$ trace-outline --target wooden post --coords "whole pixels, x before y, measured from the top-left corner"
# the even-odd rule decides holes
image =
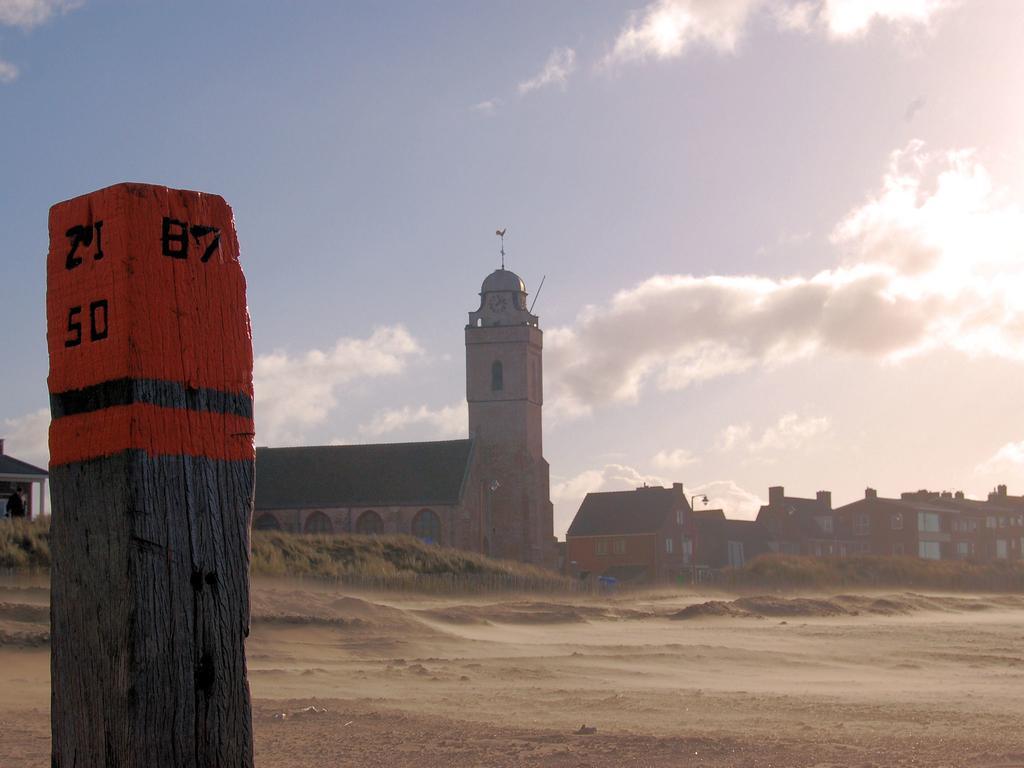
[[[253,497],[252,347],[232,210],[220,196],[138,184],[121,184],[55,205],[50,212],[47,299],[48,344],[50,357],[52,528],[51,624],[52,644],[52,765],[56,768],[177,768],[252,767],[251,711],[244,650],[249,623],[249,530]]]

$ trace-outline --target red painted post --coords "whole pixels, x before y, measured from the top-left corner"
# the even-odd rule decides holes
[[[51,616],[52,652],[52,765],[159,768],[252,767],[251,711],[244,651],[249,622],[249,532],[253,495],[252,349],[243,278],[231,209],[220,196],[140,184],[120,184],[52,206],[47,274],[47,335],[50,358],[52,535]]]

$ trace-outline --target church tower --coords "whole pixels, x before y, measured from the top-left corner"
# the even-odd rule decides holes
[[[513,559],[554,568],[553,511],[549,490],[549,466],[542,454],[542,336],[537,317],[528,311],[526,285],[517,275],[503,267],[487,276],[482,285],[480,309],[470,313],[466,333],[466,373],[470,436],[475,440],[485,487],[484,513],[485,551],[495,557]]]

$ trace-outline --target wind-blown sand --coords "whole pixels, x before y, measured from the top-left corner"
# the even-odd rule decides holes
[[[674,593],[594,599],[482,598],[344,594],[305,585],[260,581],[253,590],[253,627],[248,646],[258,767],[267,768],[322,766],[623,766],[974,766],[985,768],[1024,766],[1024,597],[895,594],[719,599]],[[0,767],[49,765],[49,673],[46,589],[0,586]],[[596,733],[576,734],[582,724],[597,728]]]

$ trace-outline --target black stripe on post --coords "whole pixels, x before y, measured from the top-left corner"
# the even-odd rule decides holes
[[[53,419],[98,411],[108,408],[139,403],[163,407],[228,414],[248,418],[253,418],[253,407],[252,398],[245,394],[230,393],[210,388],[189,388],[180,382],[152,379],[121,378],[79,389],[49,395]]]

